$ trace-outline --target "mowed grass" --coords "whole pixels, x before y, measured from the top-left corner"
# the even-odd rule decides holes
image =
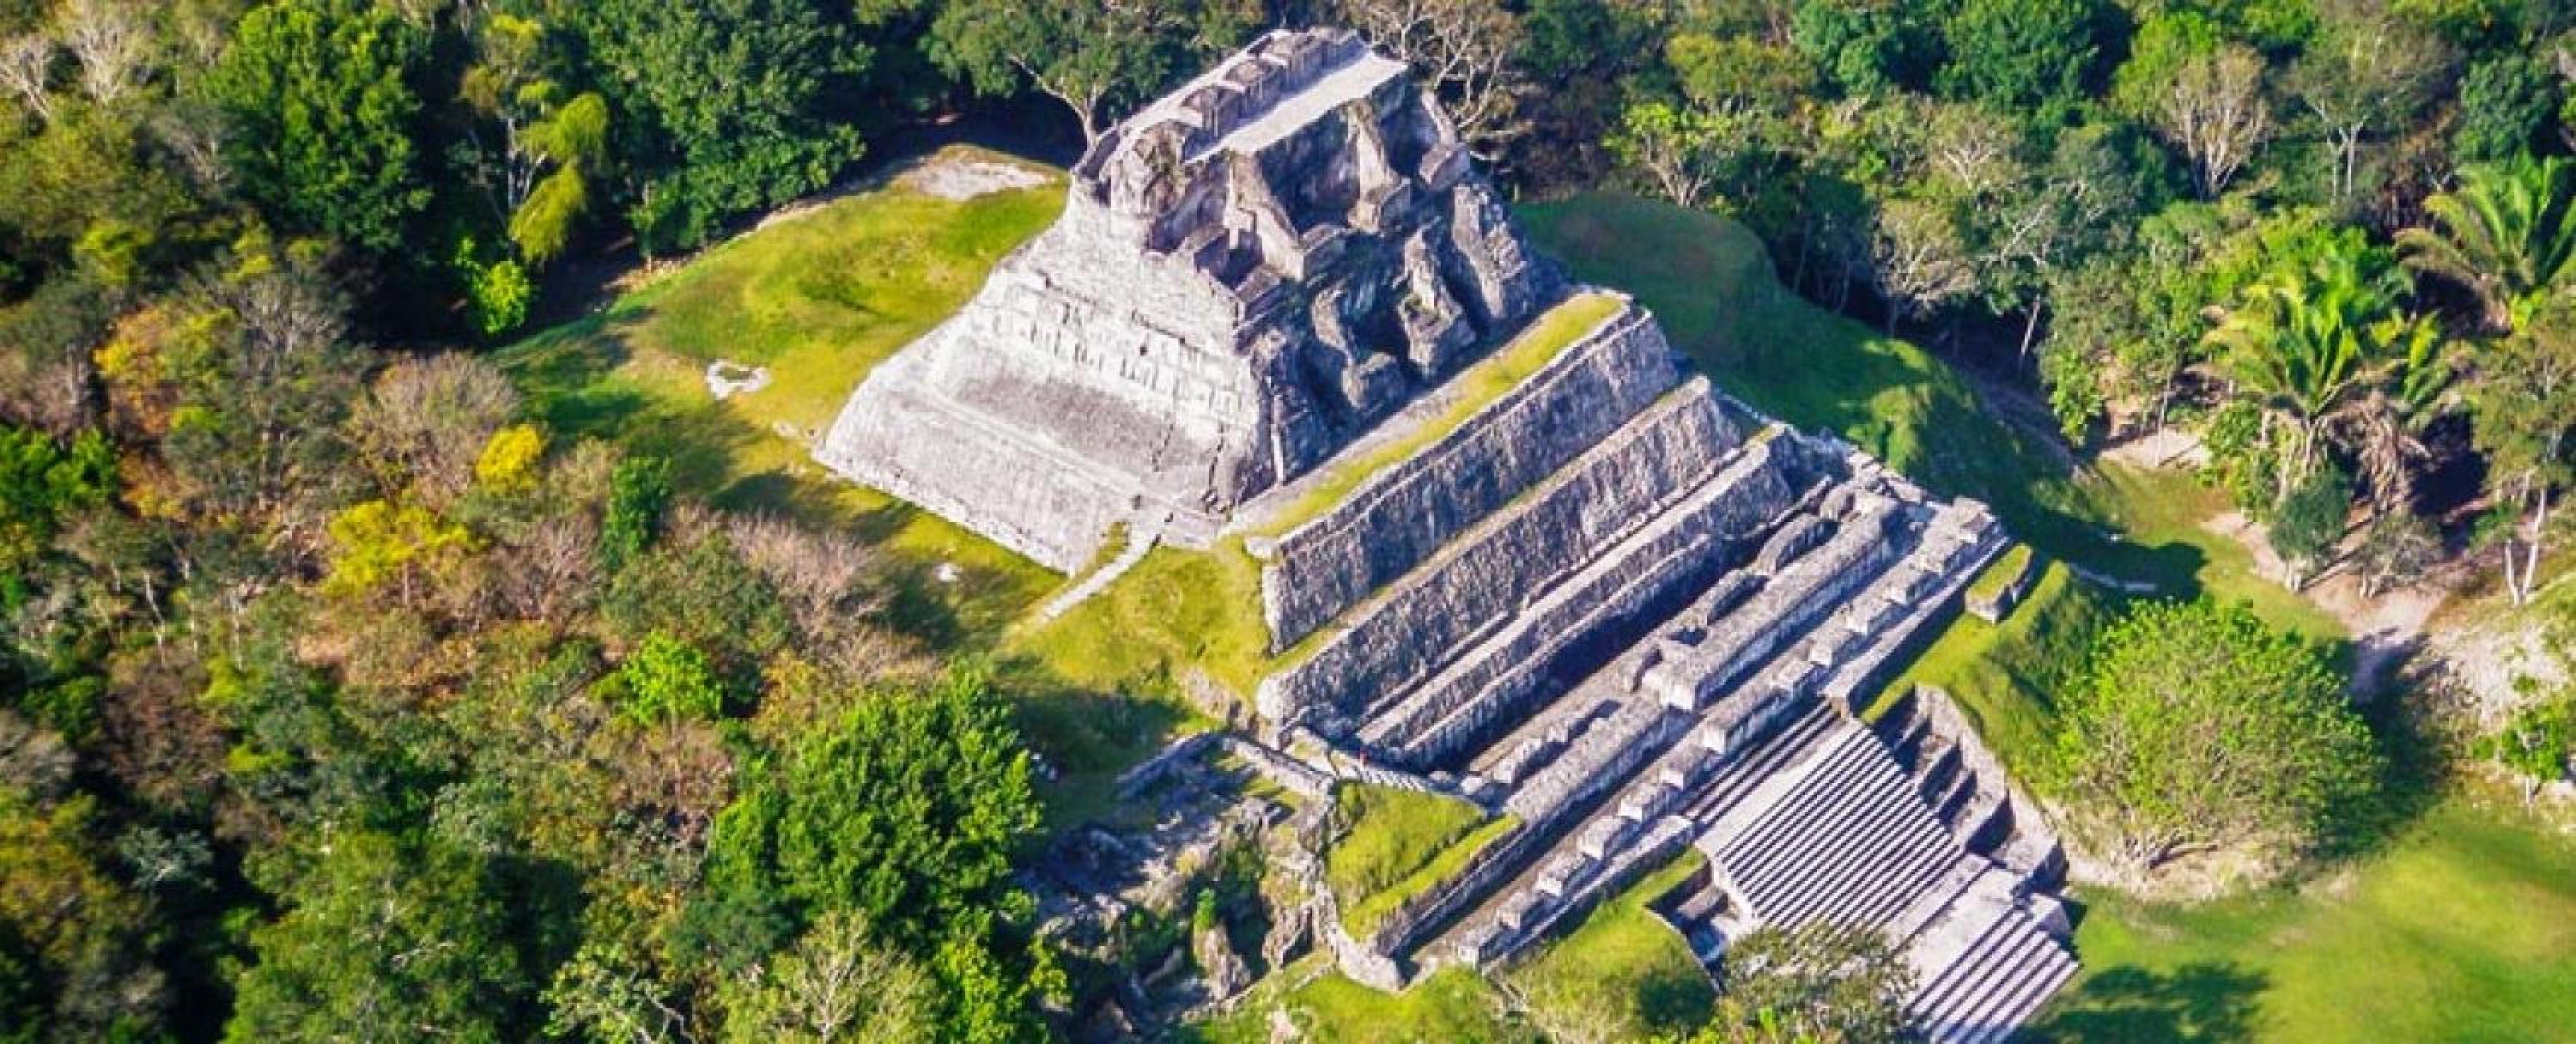
[[[1184,673],[1195,671],[1239,697],[1250,694],[1267,666],[1268,631],[1260,613],[1259,566],[1241,549],[1239,539],[1229,539],[1207,552],[1160,545],[1109,586],[1056,620],[1030,625],[1014,636],[1010,646],[1050,663],[1067,681],[1098,690],[1177,690],[1185,686]]]
[[[1458,373],[1438,391],[1453,398],[1440,413],[1397,438],[1330,461],[1301,494],[1279,507],[1257,527],[1260,533],[1273,536],[1291,531],[1337,505],[1377,473],[1407,460],[1451,433],[1468,419],[1547,365],[1580,339],[1617,315],[1625,302],[1606,293],[1580,293],[1562,302],[1535,320],[1511,341]]]
[[[1338,1044],[1540,1044],[1542,1038],[1523,1021],[1491,985],[1471,970],[1453,967],[1429,975],[1402,992],[1387,994],[1324,969],[1330,958],[1315,955],[1270,976],[1228,1014],[1204,1024],[1183,1028],[1180,1039],[1216,1044],[1266,1044],[1272,1040],[1273,1011],[1280,1012],[1303,1032],[1305,1040]]]
[[[1686,848],[1683,855],[1590,912],[1575,930],[1548,944],[1507,972],[1508,981],[1536,1008],[1556,1008],[1555,1017],[1540,1020],[1553,1025],[1588,1024],[1609,1031],[1615,1039],[1636,1040],[1685,1036],[1709,1019],[1716,997],[1714,986],[1683,938],[1649,906],[1703,867],[1706,857]]]
[[[2145,545],[2183,545],[2194,549],[2200,559],[2190,586],[2219,600],[2244,602],[2266,619],[2319,642],[2338,642],[2349,636],[2339,620],[2260,571],[2252,552],[2237,540],[2211,530],[2205,524],[2232,510],[2226,495],[2179,469],[2146,469],[2104,460],[2095,467],[2096,480],[2108,493],[2100,500],[2111,508],[2113,520],[2135,542]]]
[[[1062,206],[1063,182],[1052,174],[1047,185],[953,202],[892,184],[815,205],[714,247],[582,320],[537,333],[496,353],[494,360],[513,376],[536,413],[561,435],[602,438],[671,460],[677,486],[725,508],[787,512],[814,525],[850,529],[892,552],[913,574],[903,604],[916,631],[943,643],[990,646],[1007,623],[1059,579],[995,544],[891,497],[829,477],[810,460],[810,449],[869,370],[961,308],[1001,258],[1051,223]],[[716,359],[771,369],[771,384],[718,403],[703,385],[703,370]],[[927,578],[942,563],[959,567],[953,582]]]
[[[2462,797],[2436,806],[2390,844],[2358,862],[2293,889],[2189,907],[2154,906],[2108,897],[2098,899],[2080,922],[2075,942],[2085,970],[2038,1022],[2038,1038],[2073,1042],[2264,1041],[2298,1044],[2359,1041],[2464,1041],[2535,1042],[2576,1040],[2576,843],[2510,810],[2484,807]]]
[[[2031,782],[2053,746],[2057,720],[2054,694],[2072,672],[2080,670],[2093,636],[2115,618],[2123,597],[2081,579],[2062,563],[2049,562],[2020,604],[1995,624],[1963,612],[1887,687],[1869,711],[1873,719],[1920,684],[1945,689],[1991,749],[2025,783]]]
[[[1397,903],[1455,871],[1474,851],[1510,826],[1506,819],[1489,820],[1481,810],[1457,798],[1364,784],[1345,784],[1336,791],[1338,811],[1348,824],[1325,857],[1326,882],[1339,902],[1345,929],[1364,939]]]

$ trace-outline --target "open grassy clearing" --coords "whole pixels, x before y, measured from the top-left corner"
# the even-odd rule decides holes
[[[1378,473],[1410,458],[1456,430],[1465,421],[1547,365],[1577,341],[1617,315],[1625,304],[1617,297],[1603,293],[1582,293],[1569,298],[1536,319],[1508,344],[1466,367],[1441,388],[1454,397],[1441,413],[1398,438],[1343,459],[1332,460],[1296,500],[1281,506],[1259,527],[1262,535],[1274,536],[1288,532],[1329,510]]]
[[[1683,855],[1590,912],[1575,930],[1541,948],[1507,972],[1508,981],[1535,1007],[1546,1010],[1545,1024],[1601,1026],[1623,1040],[1685,1035],[1707,1021],[1716,1000],[1715,988],[1682,937],[1648,907],[1705,865],[1705,857],[1687,848]]]
[[[2155,906],[2102,897],[2080,922],[2076,942],[2086,968],[2038,1024],[2042,1039],[2090,1042],[2236,1041],[2568,1041],[2576,1035],[2576,843],[2510,811],[2453,798],[2433,809],[2382,850],[2295,888],[2191,907]]]
[[[1511,825],[1507,818],[1488,819],[1480,809],[1453,797],[1361,784],[1345,784],[1336,793],[1338,808],[1348,825],[1326,857],[1326,880],[1340,904],[1344,928],[1362,939],[1374,931],[1379,920],[1404,900],[1438,883]]]
[[[727,508],[783,510],[815,524],[853,528],[922,573],[943,562],[961,567],[957,582],[907,584],[913,629],[948,642],[988,645],[1003,624],[1057,581],[1053,575],[946,521],[885,495],[829,478],[809,457],[808,443],[826,430],[847,396],[871,368],[963,306],[1001,257],[1052,222],[1062,205],[1062,182],[953,202],[894,184],[826,202],[717,246],[587,318],[533,335],[495,354],[540,415],[560,433],[606,439],[672,460],[678,486]],[[706,364],[718,360],[770,368],[770,385],[717,402],[702,383]]]
[[[1226,1016],[1184,1030],[1181,1038],[1209,1044],[1265,1044],[1272,1040],[1271,1012],[1282,1009],[1309,1041],[1355,1044],[1540,1044],[1541,1037],[1513,1012],[1498,991],[1473,971],[1451,967],[1427,977],[1400,993],[1386,994],[1329,971],[1329,959],[1316,954],[1266,978]]]
[[[2259,570],[2252,553],[2238,541],[2210,529],[2204,524],[2232,510],[2224,493],[2204,485],[2184,469],[2145,469],[2107,460],[2096,465],[2097,482],[2109,494],[2102,498],[2117,525],[2137,544],[2151,546],[2183,545],[2195,549],[2200,560],[2191,578],[2191,588],[2223,600],[2245,602],[2266,619],[2319,641],[2338,642],[2347,637],[2344,625],[2304,596],[2293,592]]]

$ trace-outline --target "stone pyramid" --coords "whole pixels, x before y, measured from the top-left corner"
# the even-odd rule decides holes
[[[1569,287],[1528,248],[1437,109],[1395,64],[1339,32],[1274,33],[1113,131],[1078,165],[1065,217],[1002,267],[966,311],[870,375],[819,452],[822,459],[1068,572],[1093,558],[1111,527],[1196,545],[1232,531],[1257,561],[1273,660],[1256,693],[1261,740],[1232,739],[1321,803],[1356,783],[1445,794],[1499,819],[1487,841],[1353,930],[1322,888],[1315,930],[1348,975],[1393,990],[1431,967],[1505,962],[1690,848],[1708,867],[1654,906],[1705,962],[1722,963],[1728,940],[1762,926],[1830,922],[1883,930],[1919,973],[1912,1014],[1936,1042],[2004,1038],[2075,971],[2054,886],[2064,866],[2055,837],[1943,695],[1926,690],[1886,711],[1867,706],[2010,542],[1983,504],[1936,498],[1843,442],[1787,430],[1687,372],[1652,315],[1615,291]]]
[[[960,314],[870,374],[817,452],[830,468],[933,509],[1052,568],[1069,571],[1089,562],[1112,526],[1126,523],[1187,544],[1204,544],[1237,504],[1313,468],[1350,439],[1510,332],[1563,292],[1560,279],[1530,252],[1493,189],[1476,173],[1451,124],[1398,64],[1340,32],[1273,33],[1110,131],[1079,161],[1060,221],[1006,261]]]

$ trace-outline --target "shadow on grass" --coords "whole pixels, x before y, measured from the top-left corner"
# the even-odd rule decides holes
[[[2197,962],[2166,972],[2126,966],[2102,970],[2059,998],[2050,1015],[2027,1031],[2027,1039],[2101,1044],[2215,1044],[2253,1040],[2258,995],[2269,985],[2264,974],[2232,964]]]
[[[1045,762],[1048,779],[1042,789],[1049,828],[1054,831],[1092,821],[1114,821],[1122,811],[1152,815],[1152,810],[1120,810],[1115,791],[1118,776],[1177,736],[1192,718],[1176,700],[1089,691],[1065,683],[1032,658],[1016,657],[995,666],[1005,691],[1014,694],[1017,723],[1032,747]]]

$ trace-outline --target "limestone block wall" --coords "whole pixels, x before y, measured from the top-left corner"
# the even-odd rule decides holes
[[[1069,572],[1087,562],[1133,496],[1124,477],[1105,472],[1072,455],[1058,452],[940,401],[903,371],[920,364],[920,357],[899,356],[883,365],[843,412],[816,455],[826,466],[962,524],[1044,565]]]
[[[1711,557],[1725,552],[1731,538],[1763,529],[1796,501],[1816,465],[1799,440],[1783,437],[1748,446],[1719,474],[1674,498],[1662,474],[1624,474],[1608,466],[1561,479],[1590,487],[1580,496],[1530,496],[1456,541],[1457,545],[1356,610],[1348,628],[1330,634],[1313,654],[1263,680],[1257,696],[1259,709],[1274,722],[1295,722],[1314,712],[1351,714],[1404,693],[1437,670],[1480,633],[1490,633],[1573,571],[1615,552],[1618,562],[1665,563],[1672,547],[1698,547]]]
[[[1534,600],[1504,626],[1480,640],[1403,699],[1372,717],[1359,733],[1361,740],[1396,762],[1425,768],[1438,765],[1526,711],[1533,700],[1548,695],[1547,685],[1568,649],[1668,602],[1673,592],[1699,589],[1744,550],[1731,533],[1700,540],[1647,540],[1650,550],[1636,554],[1604,556]],[[1692,451],[1687,444],[1677,450],[1669,442],[1641,438],[1622,445],[1612,457],[1667,462]]]
[[[1264,610],[1276,652],[1294,644],[1375,590],[1418,566],[1449,541],[1608,436],[1681,380],[1669,346],[1652,318],[1632,305],[1610,318],[1517,387],[1494,400],[1422,452],[1373,476],[1339,505],[1277,538],[1263,569]],[[1738,441],[1731,424],[1703,388],[1684,422],[1695,426],[1700,446],[1674,445],[1668,449],[1714,460]]]

